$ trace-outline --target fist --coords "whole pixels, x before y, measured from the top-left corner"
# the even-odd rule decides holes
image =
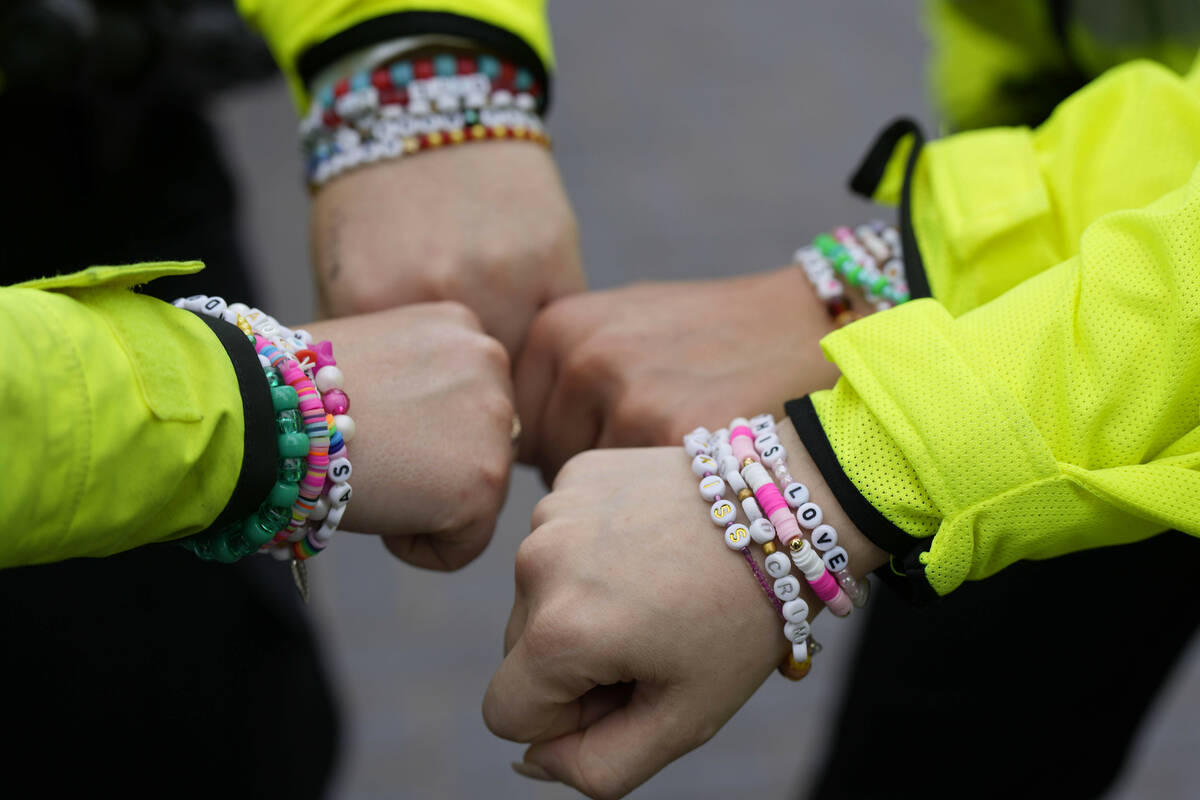
[[[439,570],[456,570],[477,556],[489,542],[506,490],[512,455],[511,434],[514,413],[507,352],[499,342],[483,333],[477,316],[464,306],[449,302],[424,304],[307,325],[315,339],[329,338],[343,373],[357,432],[350,446],[354,495],[342,524],[345,529],[379,534],[391,552],[414,565]]]
[[[313,198],[311,217],[312,242],[319,293],[325,311],[337,316],[374,311],[405,304],[433,300],[453,300],[467,305],[479,316],[487,333],[499,339],[515,357],[537,310],[554,299],[585,287],[578,249],[576,223],[552,157],[543,147],[525,142],[485,142],[381,162],[345,173],[321,188]]]
[[[784,401],[834,384],[837,369],[823,358],[818,342],[833,326],[799,270],[793,267],[751,276],[702,282],[653,283],[565,298],[547,308],[535,321],[517,368],[518,408],[526,428],[521,459],[541,467],[548,480],[571,455],[591,448],[676,444],[684,433],[699,424],[716,428],[738,414],[768,412],[781,416]]]

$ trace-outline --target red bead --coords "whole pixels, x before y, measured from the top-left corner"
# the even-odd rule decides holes
[[[334,87],[334,93],[335,97],[341,97],[349,93],[350,89],[349,78],[343,78],[336,83]]]
[[[434,73],[434,66],[432,61],[428,59],[417,60],[413,64],[413,70],[415,78],[420,79],[427,79],[433,77]]]
[[[477,72],[477,68],[475,59],[470,57],[459,57],[457,60],[457,73],[461,75],[468,75]]]
[[[407,106],[409,98],[407,90],[402,88],[398,89],[394,88],[381,90],[379,94],[379,101],[381,105],[390,105]]]
[[[849,306],[843,298],[834,298],[826,302],[827,309],[831,317],[835,317],[840,314],[850,309]]]
[[[341,124],[341,119],[333,110],[326,110],[323,115],[323,124],[329,128],[338,128]]]
[[[510,84],[515,81],[516,71],[515,65],[507,62],[502,62],[500,79],[506,83]]]
[[[385,91],[391,88],[392,84],[389,70],[384,69],[376,71],[372,76],[372,84],[381,92]]]
[[[310,365],[315,365],[317,361],[317,353],[309,349],[302,349],[295,352],[295,358],[301,362],[307,361]]]

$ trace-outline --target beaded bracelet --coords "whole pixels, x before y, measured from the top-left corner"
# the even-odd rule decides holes
[[[838,277],[861,289],[868,302],[878,311],[909,301],[910,297],[904,274],[903,253],[899,232],[892,226],[877,220],[852,230],[845,226],[838,227],[830,234],[819,234],[811,244],[796,251],[794,261],[801,266],[818,297],[824,303],[836,326],[841,327],[859,318],[848,297],[845,284]]]

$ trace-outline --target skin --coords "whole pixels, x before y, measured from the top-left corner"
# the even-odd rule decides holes
[[[485,331],[501,341],[513,358],[519,353],[534,315],[552,300],[586,288],[579,255],[576,221],[551,154],[543,147],[528,142],[499,141],[474,143],[377,163],[369,167],[347,171],[317,191],[311,205],[312,252],[323,313],[334,316],[352,315],[423,301],[452,300],[468,306],[480,317]]]
[[[714,429],[748,408],[782,415],[782,400],[832,385],[838,373],[821,352],[817,341],[833,328],[827,314],[795,266],[724,280],[643,284],[568,297],[549,306],[536,318],[516,369],[518,410],[526,424],[521,459],[540,467],[549,482],[570,456],[594,448],[676,444],[682,435],[699,423]]]
[[[621,798],[676,758],[706,742],[741,707],[788,652],[781,621],[739,554],[731,553],[710,520],[681,447],[591,451],[571,459],[558,474],[552,492],[535,508],[531,533],[517,552],[514,608],[505,635],[505,657],[488,687],[482,710],[487,727],[503,738],[530,744],[516,771],[530,777],[561,781],[594,798]],[[805,482],[850,555],[851,571],[858,577],[884,563],[887,557],[851,525],[787,421],[778,428],[793,474]],[[822,607],[805,585],[804,594],[814,616]]]
[[[344,529],[381,535],[389,552],[418,567],[454,571],[478,556],[490,540],[506,492],[513,451],[510,435],[514,410],[508,357],[503,345],[484,333],[478,316],[461,304],[445,302],[421,304],[303,326],[316,338],[332,340],[358,434],[350,444],[354,496],[343,519]]]

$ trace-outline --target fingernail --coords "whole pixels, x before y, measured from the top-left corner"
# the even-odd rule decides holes
[[[554,782],[555,780],[548,772],[541,767],[530,762],[512,762],[511,766],[514,772],[527,778],[543,781]]]

